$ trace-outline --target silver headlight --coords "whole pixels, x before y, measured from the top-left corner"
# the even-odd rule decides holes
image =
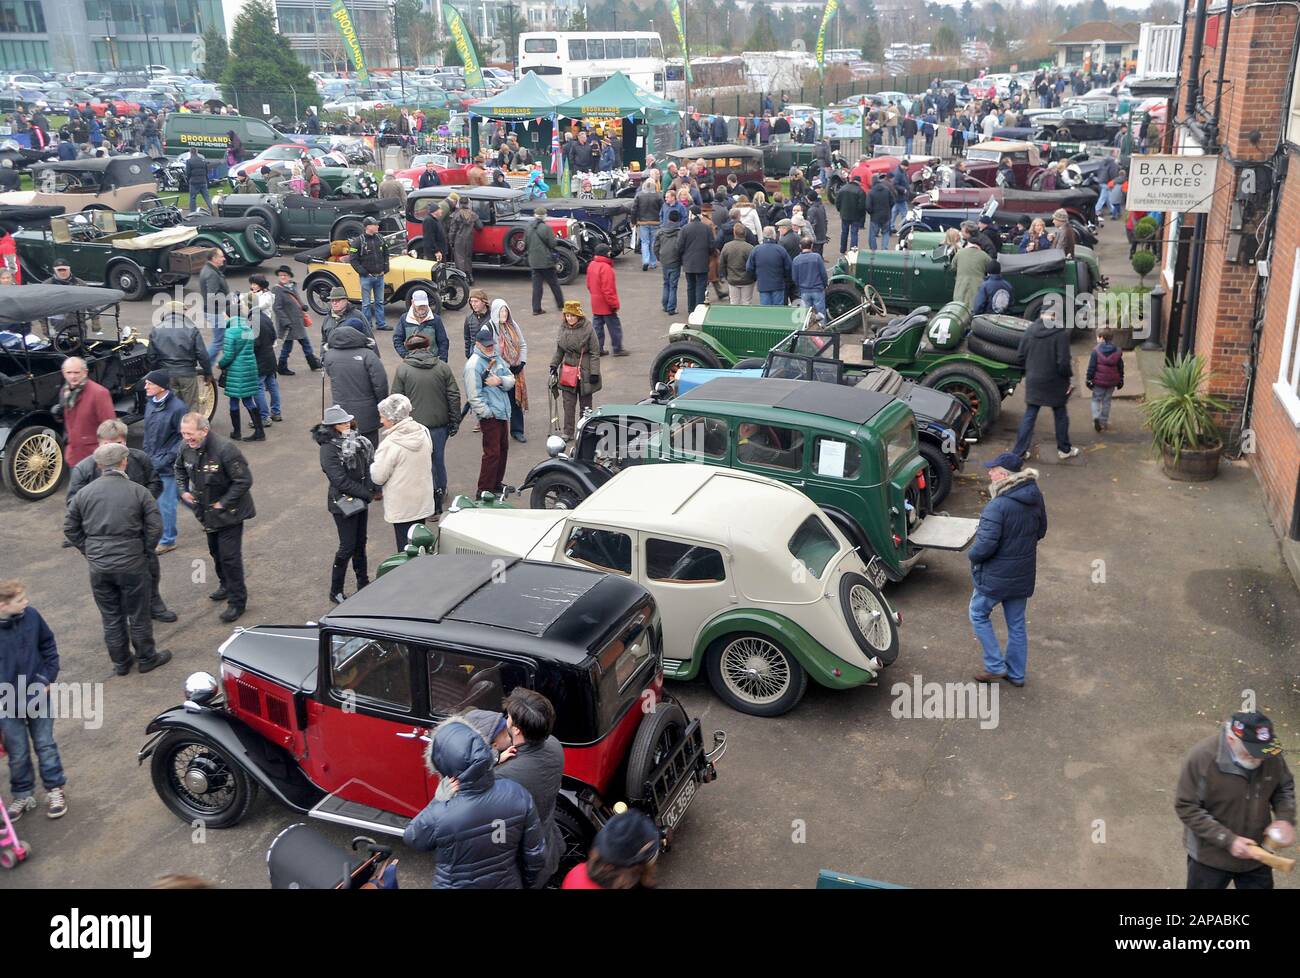
[[[566,445],[565,439],[559,435],[550,435],[546,442],[546,449],[548,456],[553,458],[558,457],[563,453]]]
[[[220,686],[216,678],[206,672],[195,672],[186,679],[184,687],[187,708],[191,705],[201,707],[211,702],[216,696],[220,690]]]

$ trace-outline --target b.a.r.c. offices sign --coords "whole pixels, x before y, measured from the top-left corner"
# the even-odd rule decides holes
[[[1135,155],[1131,157],[1126,205],[1129,210],[1192,213],[1206,213],[1210,211],[1217,172],[1218,156]]]

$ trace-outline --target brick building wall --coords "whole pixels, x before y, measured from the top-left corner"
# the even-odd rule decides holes
[[[1255,231],[1267,215],[1265,202],[1248,207],[1243,222],[1243,260],[1228,262],[1229,223],[1238,169],[1227,161],[1263,162],[1269,159],[1283,130],[1292,47],[1300,24],[1295,7],[1289,5],[1248,8],[1233,18],[1224,73],[1224,90],[1220,105],[1220,138],[1226,157],[1220,161],[1217,190],[1207,222],[1195,349],[1207,362],[1210,392],[1230,404],[1230,411],[1218,417],[1233,450],[1239,447],[1247,396],[1255,295],[1259,282],[1255,263],[1245,260],[1253,251]],[[1287,532],[1295,499],[1297,471],[1300,467],[1300,433],[1271,390],[1278,373],[1295,251],[1300,241],[1300,158],[1290,149],[1292,175],[1283,185],[1271,278],[1264,314],[1250,422],[1254,450],[1247,456],[1266,492],[1268,515],[1278,533]],[[1211,26],[1202,53],[1201,73],[1208,76],[1202,102],[1212,103],[1224,29],[1222,15],[1216,32]],[[1187,14],[1188,35],[1177,116],[1182,119],[1190,66],[1195,5],[1189,3]]]

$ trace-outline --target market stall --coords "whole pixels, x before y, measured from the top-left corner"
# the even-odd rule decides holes
[[[596,127],[617,126],[622,140],[624,166],[634,162],[644,166],[647,153],[658,155],[677,148],[681,114],[676,104],[642,88],[621,72],[616,72],[603,83],[584,95],[566,102],[558,107],[558,115]]]
[[[534,160],[540,160],[549,172],[552,147],[552,135],[556,127],[558,106],[565,101],[565,95],[544,82],[534,73],[526,72],[519,82],[491,98],[472,103],[469,109],[470,123],[470,158],[477,158],[482,142],[489,141],[497,123],[503,123],[508,131],[516,132],[521,146],[529,150]]]

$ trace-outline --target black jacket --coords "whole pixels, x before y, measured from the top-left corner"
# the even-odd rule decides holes
[[[1066,392],[1071,385],[1072,371],[1072,359],[1070,350],[1069,329],[1060,325],[1050,326],[1039,318],[1022,334],[1018,348],[1018,356],[1025,369],[1024,381],[1026,403],[1048,407],[1064,406],[1067,402]]]
[[[269,312],[258,310],[252,313],[249,318],[250,329],[254,332],[254,349],[259,377],[264,377],[277,371],[276,330],[272,316]]]
[[[867,210],[867,198],[865,192],[857,182],[850,180],[841,189],[836,198],[836,205],[841,221],[850,223],[861,224],[865,221]]]
[[[389,257],[385,240],[380,234],[370,235],[364,233],[350,242],[353,252],[349,261],[360,275],[373,276],[386,274],[389,269]]]
[[[824,205],[819,198],[806,209],[805,216],[809,224],[815,242],[821,244],[827,243],[827,215]]]
[[[203,267],[198,277],[198,286],[201,297],[204,314],[218,314],[223,320],[227,314],[227,304],[229,289],[224,271],[208,261]]]
[[[327,509],[331,514],[342,515],[337,502],[344,495],[371,502],[375,489],[369,478],[369,467],[374,455],[374,447],[367,438],[358,436],[356,448],[348,458],[343,455],[344,438],[336,433],[332,427],[321,424],[312,429],[313,438],[320,447],[319,456],[321,468],[328,480],[327,499]]]
[[[431,206],[422,221],[422,239],[423,255],[426,260],[434,260],[434,254],[440,254],[447,256],[449,252],[446,234],[442,223],[437,216],[437,209]]]
[[[894,201],[894,193],[886,181],[880,180],[874,184],[867,199],[867,209],[873,223],[880,224],[888,224]]]
[[[659,230],[655,236],[652,251],[664,266],[680,265],[682,259],[682,249],[683,233],[679,224],[668,224]]]
[[[72,498],[65,513],[64,533],[69,545],[80,551],[86,558],[92,572],[109,573],[146,573],[148,569],[148,554],[154,550],[162,535],[162,518],[157,504],[147,489],[130,480],[125,472],[109,471],[89,484]]]
[[[202,445],[196,449],[185,446],[178,455],[175,468],[178,496],[191,492],[195,500],[193,507],[194,514],[206,531],[210,532],[230,527],[256,516],[252,492],[253,479],[247,461],[234,443],[210,430]],[[220,501],[221,509],[213,508]]]
[[[633,197],[634,219],[636,223],[658,225],[660,213],[664,200],[662,193],[646,191],[647,192],[639,192]]]
[[[800,235],[792,229],[781,235],[778,239],[778,244],[782,246],[790,256],[792,260],[798,256],[800,252]]]
[[[209,183],[208,161],[202,156],[189,155],[185,161],[185,173],[188,187],[192,189],[206,188]]]
[[[464,333],[465,355],[467,360],[471,355],[478,331],[485,324],[489,324],[491,319],[491,312],[490,307],[481,314],[476,313],[472,306],[467,306],[467,310],[463,325]]]
[[[206,347],[199,331],[186,316],[171,314],[152,330],[149,340],[147,359],[151,370],[165,370],[173,377],[193,377],[200,373],[205,376],[211,376],[211,367]]]
[[[149,455],[141,449],[129,448],[126,473],[129,480],[147,489],[155,500],[162,494],[163,484]],[[97,479],[101,474],[91,455],[79,461],[72,469],[65,502],[70,502],[78,492]]]
[[[287,284],[274,286],[271,290],[274,296],[272,308],[276,325],[292,332],[295,327],[305,327],[303,300],[298,293],[296,283],[291,282]]]
[[[710,254],[713,248],[713,236],[708,225],[698,219],[692,219],[681,232],[681,256],[682,272],[689,274],[702,274],[708,272]]]
[[[542,744],[525,743],[519,746],[515,757],[496,767],[497,777],[517,782],[528,790],[534,801],[546,841],[546,867],[534,883],[534,888],[542,887],[558,867],[564,849],[563,840],[554,819],[554,814],[563,774],[564,750],[556,737],[550,735]]]
[[[363,335],[350,326],[340,326],[330,333],[329,348],[321,359],[330,382],[332,400],[355,417],[358,430],[362,432],[376,431],[380,425],[377,404],[389,394],[387,377],[378,354]]]

